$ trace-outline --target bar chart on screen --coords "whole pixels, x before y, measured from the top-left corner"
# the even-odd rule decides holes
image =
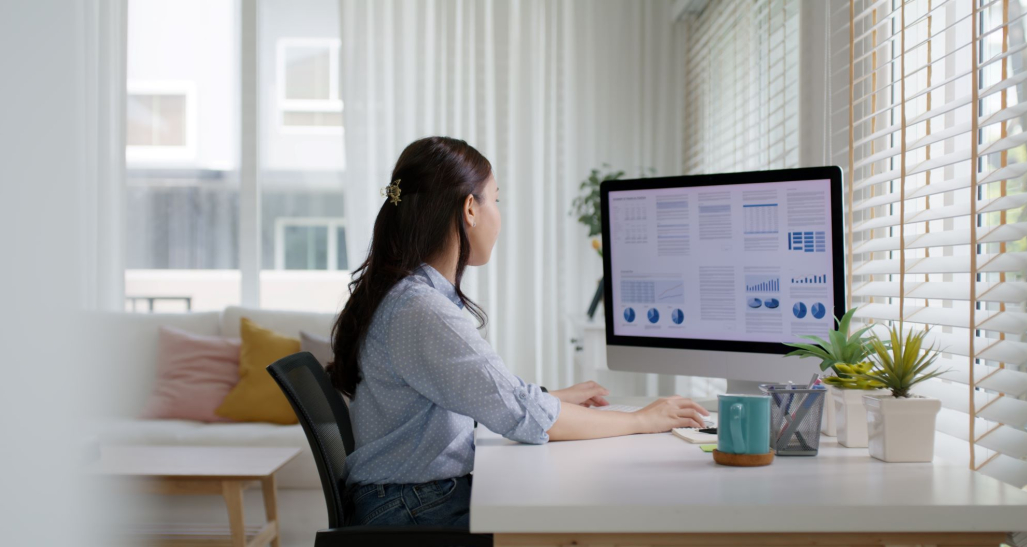
[[[778,276],[745,275],[746,292],[778,292],[780,289],[780,280]]]
[[[827,275],[811,275],[813,276],[793,277],[791,279],[791,284],[827,284]]]

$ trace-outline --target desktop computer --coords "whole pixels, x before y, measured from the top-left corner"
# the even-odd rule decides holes
[[[819,363],[782,356],[792,350],[783,343],[803,340],[800,335],[826,336],[845,306],[844,290],[841,170],[835,166],[785,170],[606,181],[601,188],[606,343],[608,367],[613,370],[724,378],[729,380],[729,393],[756,392],[758,383],[791,381],[806,384]]]

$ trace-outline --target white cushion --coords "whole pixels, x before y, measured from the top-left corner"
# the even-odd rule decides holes
[[[236,338],[240,337],[240,321],[242,317],[246,317],[262,327],[289,336],[299,338],[300,331],[304,331],[325,337],[329,337],[337,314],[271,310],[230,306],[224,310],[221,316],[220,331],[222,336]]]
[[[320,480],[310,448],[300,425],[287,426],[263,423],[205,423],[179,420],[137,420],[123,419],[106,421],[94,427],[101,444],[121,445],[174,446],[231,446],[254,447],[295,447],[301,449],[301,453],[278,472],[277,476],[279,488],[321,488]]]

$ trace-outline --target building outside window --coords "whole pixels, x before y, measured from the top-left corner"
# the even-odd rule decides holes
[[[319,218],[294,218],[278,217],[275,223],[275,270],[348,270],[347,264],[344,223],[343,219]]]

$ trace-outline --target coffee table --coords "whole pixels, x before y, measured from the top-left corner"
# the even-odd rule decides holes
[[[236,547],[280,546],[277,507],[275,473],[301,452],[299,448],[255,447],[152,446],[103,446],[100,451],[100,459],[86,466],[86,471],[90,474],[127,481],[143,492],[170,495],[216,494],[223,497],[228,510],[229,522],[229,545]],[[248,532],[244,520],[243,491],[253,485],[260,485],[263,491],[266,519],[264,526]],[[211,534],[206,530],[184,530],[178,533],[161,533],[150,538],[154,543],[163,545],[178,544],[190,539],[210,542]]]

